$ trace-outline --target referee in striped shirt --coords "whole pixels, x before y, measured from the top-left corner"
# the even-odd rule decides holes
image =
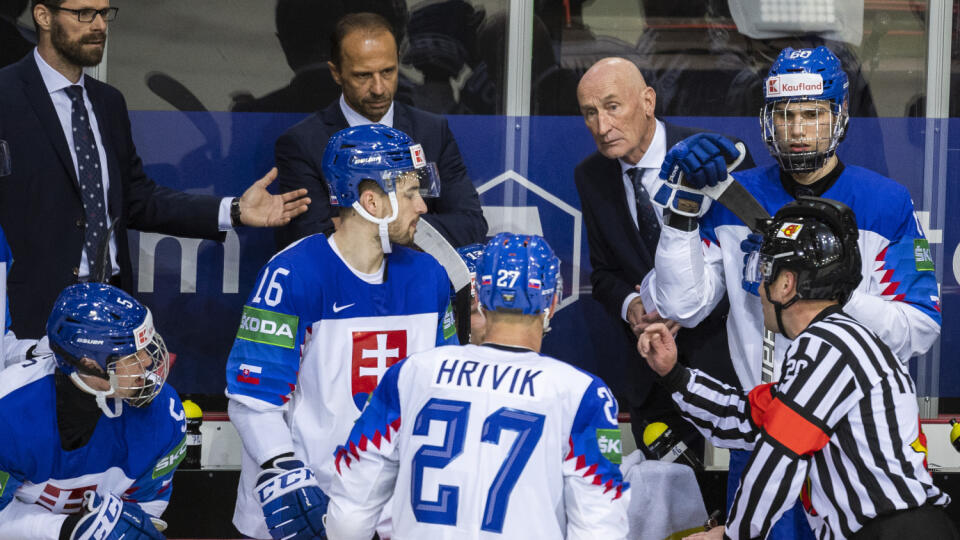
[[[702,373],[677,364],[675,342],[665,325],[650,326],[638,341],[638,348],[666,385],[685,418],[717,446],[752,451],[725,526],[690,538],[764,539],[781,514],[800,497],[818,539],[959,539],[958,533],[943,510],[950,497],[935,486],[923,464],[924,454],[910,446],[920,435],[914,383],[905,367],[872,332],[842,311],[841,306],[862,276],[854,213],[840,202],[804,196],[779,211],[765,232],[761,249],[746,267],[757,269],[765,326],[794,340],[785,354],[782,380],[756,387],[746,395]]]

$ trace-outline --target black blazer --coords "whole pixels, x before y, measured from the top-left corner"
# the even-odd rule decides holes
[[[482,213],[479,197],[467,171],[455,140],[444,117],[394,101],[394,127],[407,134],[424,148],[427,159],[436,163],[441,177],[440,197],[426,200],[428,212],[424,217],[456,247],[484,241],[488,227]],[[279,171],[278,182],[282,191],[307,188],[312,201],[307,211],[276,233],[278,248],[282,248],[299,239],[312,234],[321,233],[330,234],[334,228],[331,218],[336,215],[329,203],[329,191],[321,170],[322,158],[328,140],[332,135],[349,126],[336,99],[323,110],[313,114],[289,129],[277,141],[275,147],[276,163]]]
[[[45,333],[45,324],[54,302],[63,288],[77,281],[84,237],[84,215],[76,173],[60,122],[32,53],[0,71],[0,139],[5,139],[11,147],[12,175],[0,179],[0,225],[4,229],[15,259],[8,277],[8,290],[13,328],[19,337],[39,337]],[[184,194],[156,184],[146,176],[133,142],[125,99],[117,89],[86,76],[85,86],[95,113],[107,161],[104,167],[109,172],[108,208],[115,230],[121,286],[130,292],[134,287],[128,243],[128,228],[180,236],[222,240],[224,235],[218,231],[219,197]]]
[[[634,334],[621,317],[622,302],[654,267],[655,253],[650,252],[642,241],[629,211],[619,160],[606,158],[596,151],[577,166],[574,175],[588,238],[591,266],[592,297],[603,305],[606,311],[620,323],[632,343],[630,355],[633,359],[628,367],[633,383],[626,390],[633,405],[638,406],[643,403],[656,376],[636,351]],[[677,338],[680,354],[687,364],[696,367],[707,367],[722,363],[727,364],[726,371],[731,371],[723,318],[729,309],[725,299],[707,319],[695,328],[681,330]],[[667,149],[681,140],[702,131],[665,123]],[[753,160],[748,154],[740,165],[741,170],[754,167]]]

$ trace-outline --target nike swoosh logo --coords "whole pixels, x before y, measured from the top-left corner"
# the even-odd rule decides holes
[[[334,303],[333,308],[333,312],[336,313],[353,306],[356,304],[352,303],[347,305],[339,306],[338,307],[336,303]]]

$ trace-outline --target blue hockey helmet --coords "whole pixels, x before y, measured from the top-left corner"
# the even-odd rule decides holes
[[[344,129],[334,134],[328,141],[322,160],[322,169],[329,187],[331,205],[349,207],[359,199],[361,182],[368,180],[375,182],[385,193],[389,194],[396,191],[396,183],[401,179],[416,177],[420,184],[420,194],[424,197],[435,197],[439,195],[439,175],[435,163],[427,161],[422,147],[401,131],[381,124],[367,124]]]
[[[761,122],[764,140],[770,152],[779,162],[782,169],[788,172],[809,172],[822,167],[826,160],[834,154],[837,146],[845,135],[848,121],[848,77],[842,67],[840,60],[825,46],[809,49],[785,48],[777,57],[764,81],[764,104],[761,114]],[[816,142],[812,150],[790,151],[791,144],[797,141],[789,140],[785,127],[794,122],[787,115],[788,107],[812,128],[816,126]],[[830,110],[830,125],[819,126],[820,115],[802,115],[797,109],[816,109],[818,102],[827,102]],[[776,133],[778,124],[782,132],[779,142]],[[809,135],[805,135],[806,141],[813,142]]]
[[[136,407],[147,405],[161,390],[169,371],[169,358],[164,341],[155,330],[150,310],[124,291],[110,285],[101,283],[79,283],[65,288],[56,301],[47,323],[47,335],[59,369],[74,380],[81,389],[97,396],[103,410],[105,397],[117,397]],[[99,377],[111,382],[111,391],[96,391],[79,378],[79,374]],[[102,371],[84,366],[83,358],[94,360]]]
[[[484,246],[478,243],[472,244],[457,248],[457,252],[466,265],[470,274],[471,282],[471,297],[477,297],[476,277],[477,269],[483,254]]]
[[[479,266],[478,294],[480,302],[484,309],[490,311],[504,310],[530,315],[540,314],[550,308],[558,288],[560,261],[544,238],[534,235],[519,235],[501,232],[486,245]]]

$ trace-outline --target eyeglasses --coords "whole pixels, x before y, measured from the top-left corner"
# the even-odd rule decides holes
[[[98,14],[107,22],[115,20],[119,9],[118,7],[109,7],[98,10],[93,8],[75,9],[43,4],[48,8],[53,10],[64,11],[76,14],[77,18],[79,22],[89,23],[94,21]]]

